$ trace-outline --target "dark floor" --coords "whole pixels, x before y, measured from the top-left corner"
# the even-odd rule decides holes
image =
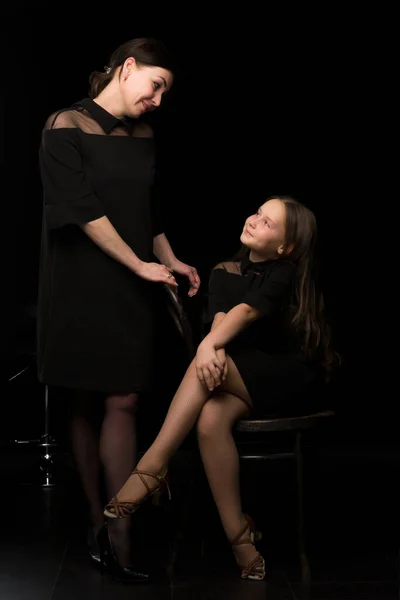
[[[172,501],[159,507],[145,504],[135,516],[136,550],[138,565],[151,567],[155,582],[151,584],[128,586],[115,583],[92,567],[88,560],[85,547],[85,521],[75,476],[67,454],[59,453],[54,488],[45,488],[40,485],[43,481],[34,448],[13,449],[3,446],[0,466],[3,488],[1,496],[2,528],[0,547],[0,600],[63,600],[112,599],[237,600],[243,599],[384,600],[398,599],[398,544],[400,540],[398,522],[392,518],[398,511],[398,498],[386,483],[393,480],[391,469],[399,467],[375,452],[369,457],[360,458],[360,449],[343,449],[325,447],[308,457],[307,495],[308,547],[311,569],[311,585],[301,584],[297,558],[295,510],[291,467],[282,463],[267,466],[243,464],[243,505],[265,533],[259,548],[268,562],[268,576],[265,582],[241,581],[200,471],[197,482],[192,479],[196,462],[190,448],[179,453],[171,467]],[[179,541],[173,536],[183,517],[186,524]],[[187,494],[195,484],[199,487],[189,504]],[[171,563],[176,548],[176,562]]]

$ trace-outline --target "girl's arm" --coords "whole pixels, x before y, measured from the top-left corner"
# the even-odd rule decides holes
[[[213,327],[209,333],[200,344],[197,350],[196,357],[196,369],[199,380],[211,391],[220,384],[222,379],[226,376],[227,370],[227,365],[225,353],[218,352],[229,342],[256,320],[262,316],[261,311],[243,303],[232,308],[228,313],[217,313],[216,318],[219,314],[218,322],[214,317]]]

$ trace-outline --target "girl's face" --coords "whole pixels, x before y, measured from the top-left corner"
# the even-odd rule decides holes
[[[276,199],[271,199],[260,207],[255,215],[251,215],[246,221],[240,239],[243,244],[250,249],[250,258],[253,262],[276,258],[283,253],[285,241],[285,227],[286,211],[284,203]]]

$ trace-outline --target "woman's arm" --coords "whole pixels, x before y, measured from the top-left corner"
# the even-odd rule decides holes
[[[188,294],[191,297],[196,294],[200,286],[200,279],[196,269],[193,267],[184,263],[177,259],[167,238],[163,232],[153,238],[153,251],[156,257],[172,271],[181,275],[188,277],[190,285],[190,288]]]
[[[124,265],[133,272],[137,272],[140,268],[142,262],[129,246],[125,242],[120,236],[108,218],[109,217],[103,216],[91,222],[81,225],[82,229],[91,240],[95,243],[107,254]]]
[[[107,254],[128,268],[140,277],[152,281],[161,282],[176,286],[175,277],[167,275],[171,272],[166,266],[155,263],[150,263],[142,261],[125,242],[118,233],[106,215],[99,218],[80,226],[84,233]]]
[[[169,242],[164,233],[161,233],[153,238],[153,252],[156,257],[160,260],[160,262],[166,265],[172,269],[174,264],[177,260],[175,255]]]
[[[86,177],[80,137],[75,121],[74,111],[65,111],[49,119],[42,137],[40,152],[40,167],[44,190],[46,226],[50,230],[56,230],[68,225],[79,226],[86,235],[104,252],[140,277],[152,281],[166,283],[176,287],[176,281],[166,266],[142,261],[125,242],[118,233],[106,215],[103,203],[93,191],[90,180]]]

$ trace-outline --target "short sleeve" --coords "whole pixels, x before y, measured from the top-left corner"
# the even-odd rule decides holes
[[[293,287],[296,270],[296,266],[292,263],[288,261],[277,262],[271,270],[254,278],[253,282],[241,301],[259,310],[265,316],[271,316],[282,308],[284,304],[290,297]]]
[[[41,175],[44,194],[44,208],[48,229],[55,229],[70,224],[82,225],[105,215],[104,207],[97,196],[93,192],[84,172],[82,155],[80,150],[79,135],[79,130],[75,128],[62,128],[51,130],[44,130],[39,154]]]

